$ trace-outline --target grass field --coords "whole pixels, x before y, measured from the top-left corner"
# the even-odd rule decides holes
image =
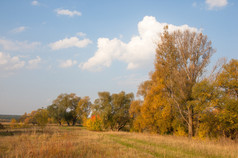
[[[102,158],[112,157],[117,158],[126,158],[133,157],[137,158],[162,157],[174,158],[199,157],[199,158],[206,157],[212,158],[219,157],[229,158],[230,157],[238,157],[238,143],[228,140],[205,140],[189,139],[185,137],[165,136],[146,134],[122,132],[97,132],[89,131],[81,127],[69,127],[47,126],[43,131],[37,128],[17,129],[8,130],[9,135],[3,133],[7,131],[2,129],[0,136],[0,158],[17,157],[22,157],[26,158],[31,157],[50,157],[65,158],[69,157]]]

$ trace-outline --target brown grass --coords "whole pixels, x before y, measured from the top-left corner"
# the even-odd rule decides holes
[[[224,140],[201,140],[189,139],[185,137],[165,136],[146,134],[119,132],[92,132],[80,127],[67,127],[49,126],[44,129],[43,133],[39,128],[20,129],[16,134],[13,129],[14,136],[0,136],[0,158],[11,157],[22,157],[26,158],[31,157],[55,157],[59,158],[76,157],[83,157],[88,158],[97,157],[95,158],[113,157],[117,158],[122,157],[134,157],[138,158],[147,157],[225,157],[238,157],[238,144],[232,141]]]

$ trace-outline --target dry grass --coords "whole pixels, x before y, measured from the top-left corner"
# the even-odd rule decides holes
[[[225,157],[238,157],[238,144],[234,142],[225,140],[221,141],[201,140],[192,140],[182,137],[153,135],[149,134],[144,134],[120,132],[92,132],[80,127],[64,127],[50,126],[45,128],[44,132],[41,132],[37,129],[22,129],[12,136],[0,136],[0,158],[11,157],[52,157],[62,158],[73,157],[82,157],[89,158],[95,157],[100,158],[109,157],[113,157],[117,158],[122,157],[134,157],[138,158],[151,157]]]

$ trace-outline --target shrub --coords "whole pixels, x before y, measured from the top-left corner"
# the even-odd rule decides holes
[[[103,123],[101,118],[97,115],[98,116],[93,115],[90,119],[88,119],[86,123],[86,127],[90,130],[97,131],[102,131],[102,127]]]
[[[17,123],[16,119],[11,119],[10,126],[12,128],[16,128],[17,127]]]

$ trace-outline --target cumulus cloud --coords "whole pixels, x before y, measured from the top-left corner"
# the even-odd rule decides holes
[[[38,56],[34,59],[32,59],[28,61],[28,65],[27,68],[29,69],[33,69],[37,68],[40,62],[41,62],[41,58]]]
[[[76,64],[77,64],[77,61],[69,59],[65,61],[61,61],[59,66],[62,68],[66,68],[71,67]]]
[[[105,67],[110,67],[113,60],[117,60],[122,61],[127,63],[127,69],[133,69],[153,63],[153,61],[155,54],[156,44],[159,40],[159,34],[163,33],[165,25],[168,25],[169,27],[168,31],[171,32],[179,29],[183,31],[184,30],[189,29],[192,31],[199,31],[195,28],[187,26],[189,25],[176,26],[171,24],[163,23],[158,22],[155,17],[151,16],[145,16],[142,21],[138,22],[138,31],[139,35],[132,37],[128,43],[126,43],[116,38],[112,39],[104,38],[99,38],[97,41],[97,46],[98,48],[93,57],[92,57],[86,62],[79,65],[80,68],[85,70],[98,71],[102,70]]]
[[[31,43],[27,41],[13,41],[2,38],[0,38],[0,47],[2,47],[2,49],[7,51],[11,51],[30,50],[34,49],[40,45],[40,43],[38,42],[31,42]]]
[[[21,61],[19,57],[18,56],[14,56],[12,57],[8,54],[1,52],[0,53],[0,70],[8,71],[9,70],[14,70],[19,69],[23,67],[24,67],[25,63],[25,61]]]
[[[19,26],[21,27],[18,27],[12,30],[11,32],[14,33],[20,33],[26,30],[27,27],[23,26]]]
[[[207,4],[209,9],[220,8],[225,6],[229,3],[228,2],[227,0],[206,0],[206,4]]]
[[[56,50],[72,47],[76,47],[81,48],[85,47],[89,44],[93,42],[92,41],[88,39],[85,39],[81,40],[76,37],[72,37],[70,38],[66,38],[62,40],[60,40],[50,44],[48,45],[50,46],[52,50]]]
[[[30,3],[34,6],[40,5],[39,4],[39,2],[35,0]]]
[[[58,15],[66,15],[71,17],[76,16],[80,16],[83,15],[79,12],[74,10],[75,11],[71,11],[66,9],[57,9],[55,10]]]

